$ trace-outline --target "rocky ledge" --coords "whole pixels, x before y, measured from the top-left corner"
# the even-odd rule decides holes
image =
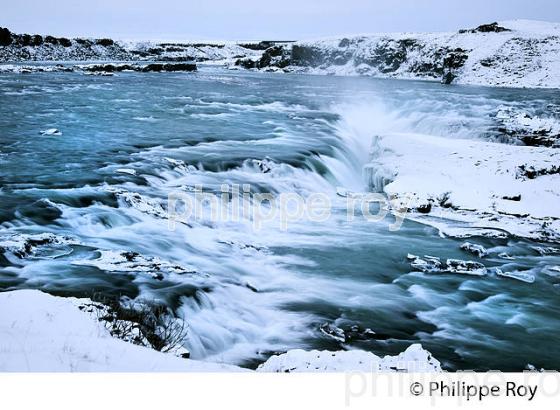
[[[44,65],[28,65],[12,64],[0,65],[0,72],[8,72],[26,74],[36,72],[81,72],[88,75],[96,75],[111,76],[120,72],[140,72],[144,73],[153,72],[190,72],[197,71],[197,65],[194,63],[152,63],[148,64],[138,63],[109,63],[107,64],[88,64],[72,65],[66,64]]]

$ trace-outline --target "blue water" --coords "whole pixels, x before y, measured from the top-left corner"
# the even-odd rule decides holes
[[[0,74],[0,241],[21,234],[51,233],[73,237],[73,244],[49,246],[21,259],[7,251],[0,258],[0,290],[35,288],[56,294],[88,297],[99,293],[164,301],[190,325],[186,345],[193,358],[254,366],[271,354],[294,348],[319,349],[363,348],[382,355],[396,353],[419,341],[448,369],[477,369],[522,370],[527,364],[560,370],[558,277],[551,274],[550,267],[560,265],[559,254],[542,256],[533,246],[552,246],[514,238],[468,238],[490,249],[490,255],[482,260],[460,249],[463,240],[443,237],[433,228],[410,221],[394,232],[387,229],[394,217],[373,224],[361,218],[346,220],[336,188],[367,192],[362,169],[367,162],[370,136],[387,131],[417,132],[452,138],[492,139],[496,135],[492,115],[502,103],[539,113],[550,104],[560,105],[559,92],[443,86],[425,82],[238,72],[203,67],[198,73],[122,73],[113,77],[86,76],[79,73]],[[170,230],[167,219],[153,209],[165,210],[169,192],[189,193],[198,184],[207,192],[219,192],[222,184],[250,184],[253,191],[274,193],[296,192],[304,197],[320,191],[335,201],[335,213],[327,222],[298,221],[283,231],[276,222],[255,230],[249,220],[217,221],[205,216]],[[536,278],[533,284],[492,276],[415,273],[406,260],[407,253],[481,261],[487,266],[529,272]],[[100,250],[130,251],[194,269],[196,273],[155,278],[145,272],[117,271],[90,262],[100,258]],[[377,337],[342,345],[319,330],[325,322],[346,329],[355,324],[376,331]],[[141,206],[131,206],[122,193],[139,193]],[[271,172],[262,172],[255,162],[266,158],[272,165]],[[39,135],[40,130],[59,128],[61,136]],[[506,251],[513,260],[498,256]],[[118,169],[135,170],[136,176]]]

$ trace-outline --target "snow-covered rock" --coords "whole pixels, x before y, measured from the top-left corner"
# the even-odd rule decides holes
[[[425,273],[454,273],[467,275],[480,276],[486,275],[487,271],[486,267],[481,263],[473,261],[467,261],[455,259],[447,259],[445,263],[444,263],[437,257],[426,255],[422,258],[418,256],[409,254],[406,258],[410,260],[411,267]]]
[[[123,174],[126,174],[135,176],[136,174],[136,170],[129,168],[119,168],[115,170],[115,172]]]
[[[272,356],[264,363],[258,367],[257,371],[264,372],[340,372],[351,371],[374,372],[441,372],[440,364],[428,351],[424,350],[420,344],[413,344],[397,356],[386,356],[382,358],[372,353],[359,350],[339,351],[320,351],[316,350],[306,351],[299,349],[291,350],[284,354]]]
[[[41,250],[48,248],[58,247],[57,248],[81,244],[78,240],[68,236],[56,235],[52,233],[40,233],[36,234],[14,234],[0,238],[0,253],[4,253],[8,252],[19,258],[23,258],[34,255]]]
[[[50,129],[42,130],[41,129],[40,134],[44,136],[58,136],[62,135],[62,132],[56,128],[48,128]]]
[[[509,107],[500,106],[496,115],[496,120],[499,122],[498,131],[501,135],[505,136],[507,140],[516,143],[520,142],[526,145],[535,146],[547,146],[556,148],[560,147],[560,119],[552,117],[543,117],[529,114],[529,113]]]
[[[468,242],[466,242],[461,245],[461,249],[462,249],[475,255],[481,258],[485,257],[488,253],[488,251],[481,245]]]
[[[181,358],[113,338],[103,324],[98,321],[88,313],[79,309],[80,305],[92,302],[87,299],[64,298],[52,296],[35,290],[19,290],[0,293],[0,371],[101,371],[131,371],[136,372],[157,371],[188,372],[243,371],[244,369],[230,365],[204,362]]]
[[[186,267],[165,261],[153,256],[145,256],[136,252],[128,251],[104,250],[97,250],[98,257],[94,259],[76,260],[71,262],[73,265],[82,266],[93,266],[105,271],[112,272],[137,273],[143,273],[152,277],[158,280],[163,280],[166,275],[176,274],[179,275],[194,274],[198,272],[192,267]]]
[[[400,134],[396,133],[375,137],[373,145],[372,161],[367,168],[372,187],[377,184],[377,173],[382,171],[384,183],[378,188],[410,210],[407,217],[438,227],[442,233],[458,237],[467,237],[476,235],[503,236],[505,232],[523,237],[545,240],[558,240],[560,236],[560,208],[558,204],[560,193],[560,152],[555,149],[540,147],[516,146],[476,140],[467,140],[416,134]]]

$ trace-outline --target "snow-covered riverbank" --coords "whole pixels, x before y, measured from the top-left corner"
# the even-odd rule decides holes
[[[237,366],[186,359],[129,343],[113,337],[102,323],[83,308],[92,301],[85,299],[55,297],[37,290],[20,290],[0,293],[0,371],[156,371],[179,372],[236,372],[249,370]],[[273,356],[257,370],[269,372],[302,371],[441,371],[439,363],[417,343],[399,355],[381,358],[371,353],[362,351],[318,352],[290,351],[284,355]]]
[[[472,140],[455,139],[415,134],[389,134],[374,138],[372,150],[373,159],[368,168],[370,184],[374,190],[383,191],[390,196],[398,199],[413,212],[408,216],[438,227],[445,233],[455,236],[485,235],[502,236],[506,232],[523,237],[542,240],[557,241],[560,237],[560,209],[558,205],[560,198],[560,152],[554,148],[518,146]]]
[[[212,42],[208,43],[178,42],[115,41],[111,39],[70,39],[47,36],[11,33],[8,29],[1,29],[0,48],[0,61],[5,63],[37,61],[141,61],[190,62],[222,65],[231,68],[244,68],[257,70],[336,75],[360,75],[391,78],[432,80],[450,83],[507,87],[560,88],[560,24],[527,20],[514,20],[482,25],[476,28],[444,33],[385,33],[293,42],[262,41],[258,42]],[[0,71],[22,71],[10,66],[0,67]],[[22,72],[34,70],[32,66]]]

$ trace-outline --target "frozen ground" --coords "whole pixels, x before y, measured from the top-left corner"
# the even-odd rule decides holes
[[[132,344],[112,337],[104,325],[83,308],[92,301],[88,299],[65,298],[57,297],[35,290],[18,290],[0,294],[0,371],[68,371],[77,372],[100,371],[129,371],[210,372],[222,371],[235,372],[248,370],[236,366],[186,359]],[[380,358],[369,352],[359,351],[324,352],[295,350],[279,356],[273,356],[257,370],[266,372],[303,371],[423,371],[441,371],[438,361],[416,343],[399,355]]]

